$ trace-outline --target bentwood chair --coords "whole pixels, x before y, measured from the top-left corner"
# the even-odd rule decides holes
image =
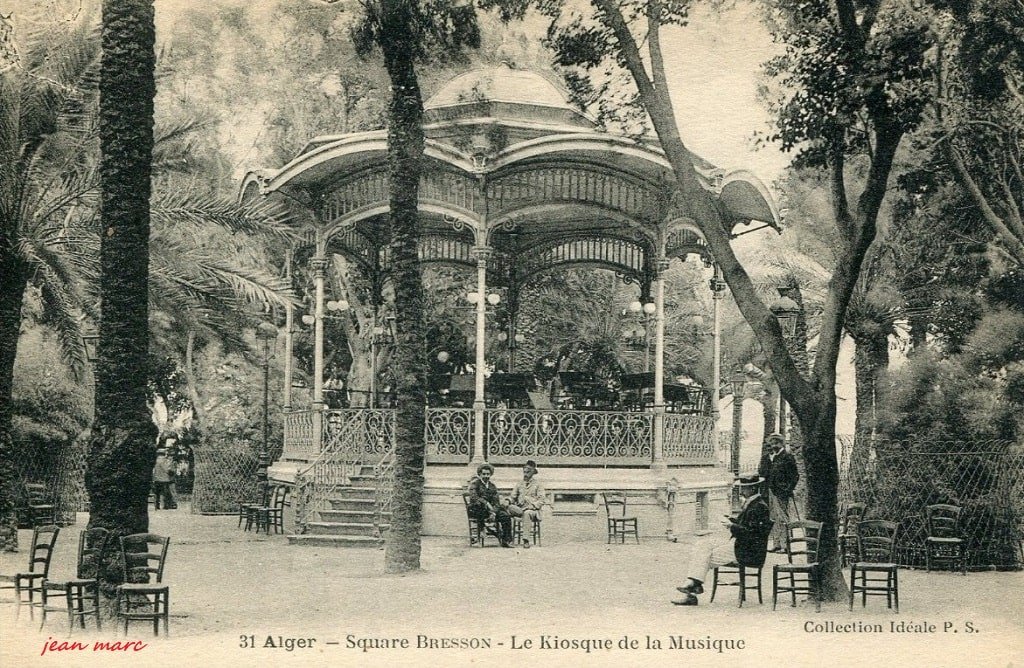
[[[797,594],[805,594],[815,599],[816,609],[820,613],[820,565],[818,561],[819,538],[822,526],[821,522],[805,520],[787,523],[788,540],[787,555],[787,563],[773,565],[773,610],[776,609],[779,594],[788,592],[791,597],[791,605],[795,607]]]
[[[127,535],[120,538],[124,583],[116,587],[116,613],[118,620],[123,620],[127,636],[129,621],[152,621],[154,634],[159,636],[159,621],[163,620],[164,634],[168,635],[169,603],[169,586],[162,584],[162,580],[170,538],[148,533]]]
[[[638,545],[639,543],[638,520],[637,516],[627,515],[627,497],[625,493],[615,491],[601,493],[606,512],[607,522],[607,543],[611,543],[617,539],[621,545],[625,543],[626,536],[633,535]]]
[[[867,596],[886,596],[887,607],[899,612],[898,567],[895,561],[895,554],[899,529],[899,523],[883,520],[864,520],[858,524],[859,559],[851,567],[850,582],[849,607],[852,611],[854,599],[857,594],[861,595],[862,608],[866,606]]]
[[[925,541],[926,553],[926,572],[931,572],[933,563],[938,564],[947,563],[951,565],[954,570],[958,567],[962,574],[966,575],[967,553],[960,531],[961,508],[957,506],[948,504],[934,504],[926,507],[926,521],[928,534]]]
[[[0,582],[9,584],[0,584],[0,589],[14,589],[16,598],[17,606],[16,617],[20,615],[21,605],[30,605],[30,615],[34,616],[34,608],[41,604],[36,601],[35,594],[39,593],[42,601],[42,586],[48,574],[56,540],[61,529],[54,525],[46,525],[34,528],[30,550],[28,570],[10,575],[0,575]]]
[[[48,598],[61,595],[65,600],[70,632],[74,630],[74,621],[77,616],[81,628],[85,629],[85,616],[95,615],[97,631],[102,629],[102,616],[100,604],[99,569],[108,544],[110,533],[107,529],[100,527],[80,531],[76,578],[65,581],[55,581],[45,580],[42,586],[42,620],[40,628],[45,625],[47,612],[61,609],[48,604]]]
[[[848,566],[857,560],[857,524],[863,520],[867,506],[863,503],[851,503],[844,509],[841,528],[838,538],[842,567]]]

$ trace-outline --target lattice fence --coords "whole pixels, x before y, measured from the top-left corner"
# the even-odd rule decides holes
[[[87,495],[84,482],[87,442],[84,437],[74,441],[53,443],[51,447],[46,448],[40,447],[38,442],[14,442],[14,455],[16,470],[16,491],[23,496],[25,483],[44,483],[55,505],[55,520],[62,525],[75,524],[76,512],[88,510]],[[18,498],[17,503],[19,509],[25,505],[25,498]]]
[[[260,443],[252,442],[205,439],[194,446],[195,462],[195,479],[192,497],[192,511],[196,513],[212,514],[237,512],[239,500],[255,500],[259,494],[257,477]],[[271,444],[270,462],[280,458],[281,450],[280,444]]]
[[[898,560],[904,566],[924,566],[925,527],[925,507],[932,504],[947,503],[962,507],[961,529],[969,554],[969,565],[976,567],[1018,568],[1022,566],[1021,540],[1024,535],[1024,452],[1005,442],[972,443],[969,448],[953,442],[923,442],[917,443],[865,442],[863,449],[854,448],[853,439],[842,439],[836,444],[840,451],[840,505],[858,501],[868,504],[867,516],[899,521],[902,525]]]

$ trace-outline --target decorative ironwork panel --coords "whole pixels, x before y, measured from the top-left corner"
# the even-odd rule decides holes
[[[664,435],[663,454],[667,464],[687,464],[714,465],[717,460],[717,440],[715,422],[711,416],[686,415],[666,413],[664,417]]]
[[[385,170],[366,170],[338,186],[325,197],[321,212],[321,219],[330,224],[361,210],[388,204],[389,200],[389,178]],[[447,170],[426,170],[421,177],[419,188],[419,197],[422,202],[432,202],[479,214],[484,207],[475,182],[471,177]]]
[[[394,409],[349,408],[325,410],[323,452],[329,452],[333,457],[362,462],[375,462],[393,449],[395,422],[396,413]]]
[[[428,408],[426,414],[425,437],[427,461],[431,463],[465,463],[469,461],[473,436],[473,410],[465,408]]]
[[[434,235],[421,237],[418,253],[420,260],[424,262],[453,262],[475,266],[475,261],[471,256],[472,244],[464,240]]]
[[[616,175],[593,168],[575,167],[571,168],[545,167],[516,172],[505,176],[500,176],[489,182],[487,190],[491,215],[499,215],[512,210],[547,202],[586,202],[621,211],[637,219],[650,219],[657,213],[659,200],[657,194],[652,190]]]
[[[311,457],[317,454],[320,449],[313,444],[313,416],[310,410],[285,412],[283,425],[284,433],[284,458],[293,458]]]
[[[698,232],[690,229],[676,229],[669,236],[666,242],[666,256],[671,257],[682,256],[688,253],[695,253],[710,258],[710,252],[705,241]]]
[[[384,540],[385,525],[389,527],[393,503],[395,468],[394,453],[389,453],[375,465],[374,470],[375,489],[374,504],[374,520],[375,534],[380,540]]]
[[[544,269],[566,264],[589,263],[603,265],[638,277],[643,275],[645,264],[645,249],[641,244],[623,239],[604,237],[577,237],[560,240],[553,244],[536,247],[519,259],[516,270],[520,277],[525,277]]]
[[[485,412],[485,438],[488,450],[487,458],[491,463],[516,464],[528,458],[535,459],[546,465],[560,464],[589,465],[648,465],[652,458],[652,415],[648,413],[637,413],[602,411],[553,411],[490,409]]]

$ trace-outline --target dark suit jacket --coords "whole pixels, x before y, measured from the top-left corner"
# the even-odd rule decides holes
[[[765,478],[768,489],[781,500],[787,500],[791,497],[799,479],[799,475],[795,458],[791,453],[783,450],[772,460],[767,452],[763,455],[759,467],[759,475]]]
[[[730,530],[734,539],[734,551],[737,563],[747,566],[761,567],[765,563],[768,538],[772,527],[772,523],[769,518],[769,508],[763,497],[759,494],[751,498],[746,506],[733,521]]]

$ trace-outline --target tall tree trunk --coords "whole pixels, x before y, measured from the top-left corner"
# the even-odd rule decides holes
[[[403,572],[418,569],[420,565],[422,510],[424,479],[424,423],[426,372],[424,360],[424,295],[418,253],[420,226],[418,215],[418,188],[425,141],[421,125],[423,105],[413,60],[412,8],[405,2],[383,3],[381,46],[391,85],[388,125],[388,168],[390,180],[391,273],[396,311],[396,333],[394,385],[398,400],[395,440],[395,473],[391,529],[385,555],[387,572]]]
[[[99,108],[101,209],[101,315],[96,376],[96,410],[90,442],[86,480],[90,501],[90,526],[109,529],[115,541],[119,535],[148,531],[147,499],[151,487],[156,432],[147,407],[149,208],[153,138],[154,54],[155,29],[153,0],[104,0],[102,4],[102,54]],[[122,580],[120,571],[108,562],[102,574],[106,586]]]
[[[21,311],[28,278],[25,268],[14,253],[12,229],[9,235],[7,230],[0,239],[0,273],[3,277],[4,287],[0,292],[0,551],[18,551],[17,522],[15,501],[18,496],[16,469],[14,459],[12,433],[13,401],[13,374],[21,323]]]
[[[889,362],[888,335],[879,328],[874,328],[878,331],[859,333],[855,338],[856,345],[854,358],[856,403],[855,414],[855,436],[848,469],[848,474],[855,489],[859,489],[861,480],[869,460],[877,423],[877,411],[880,404],[880,393],[883,389],[880,376],[887,370]]]
[[[821,566],[823,596],[825,600],[840,600],[846,589],[838,547],[838,465],[835,448],[835,419],[837,402],[834,392],[819,392],[820,408],[816,421],[810,424],[801,419],[804,448],[804,459],[808,480],[806,506],[807,519],[824,523],[819,538],[819,562]]]

